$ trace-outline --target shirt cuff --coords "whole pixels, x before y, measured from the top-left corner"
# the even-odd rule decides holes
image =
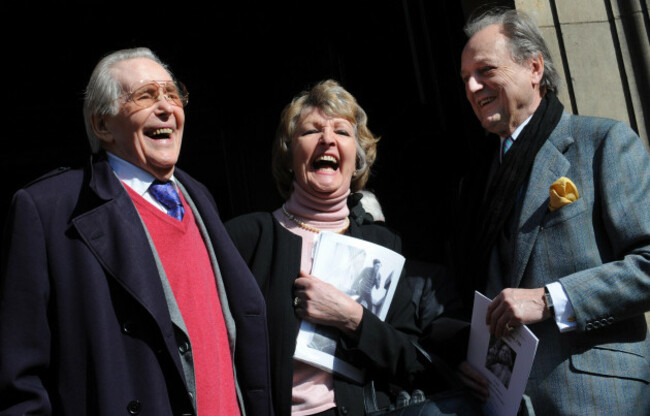
[[[577,327],[575,313],[567,294],[560,282],[554,282],[547,285],[546,286],[552,301],[555,315],[554,318],[560,332],[569,332],[575,330]]]

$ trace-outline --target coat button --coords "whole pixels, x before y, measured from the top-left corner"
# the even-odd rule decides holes
[[[343,415],[344,415],[348,414],[348,410],[345,406],[341,406],[339,409],[340,413]]]
[[[129,335],[133,335],[136,329],[136,324],[132,322],[124,322],[122,325],[122,332],[125,334]]]
[[[132,400],[134,401],[129,402],[127,406],[127,411],[132,415],[136,415],[140,414],[142,409],[142,405],[140,401],[136,400]]]
[[[179,351],[183,354],[184,354],[190,350],[190,344],[187,342],[183,342],[183,343],[179,345]]]

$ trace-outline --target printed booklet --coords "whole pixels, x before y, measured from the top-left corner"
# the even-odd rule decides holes
[[[491,300],[480,293],[475,292],[469,343],[467,361],[487,378],[489,383],[489,397],[483,408],[484,414],[488,416],[515,416],[519,408],[537,349],[538,339],[525,325],[514,329],[506,336],[499,338],[490,335],[489,326],[485,323],[487,310]]]
[[[406,259],[396,252],[376,244],[352,237],[330,232],[320,232],[314,244],[313,264],[311,275],[331,284],[351,297],[382,320],[384,320],[388,311]],[[298,336],[294,358],[329,372],[336,372],[355,381],[363,381],[363,371],[340,358],[336,356],[337,330],[329,327],[302,321]]]

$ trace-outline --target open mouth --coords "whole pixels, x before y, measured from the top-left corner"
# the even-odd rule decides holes
[[[481,108],[492,102],[497,98],[494,97],[490,97],[479,100],[478,103],[479,107],[481,107]]]
[[[158,129],[150,130],[145,132],[146,136],[147,136],[153,139],[169,139],[174,131],[170,128],[156,128]]]
[[[339,162],[335,157],[327,155],[322,155],[315,160],[312,165],[314,169],[318,170],[331,171],[336,171],[339,166]]]

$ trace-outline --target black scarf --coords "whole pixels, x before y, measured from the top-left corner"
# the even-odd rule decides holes
[[[474,242],[471,252],[478,256],[476,261],[467,261],[475,266],[470,268],[470,275],[464,277],[473,281],[472,289],[483,291],[485,287],[490,253],[507,220],[513,212],[517,198],[517,194],[528,179],[537,154],[559,122],[563,112],[563,106],[553,93],[549,92],[544,95],[540,104],[530,120],[503,158],[502,162],[489,186],[488,191],[479,211],[480,219],[476,231]]]

